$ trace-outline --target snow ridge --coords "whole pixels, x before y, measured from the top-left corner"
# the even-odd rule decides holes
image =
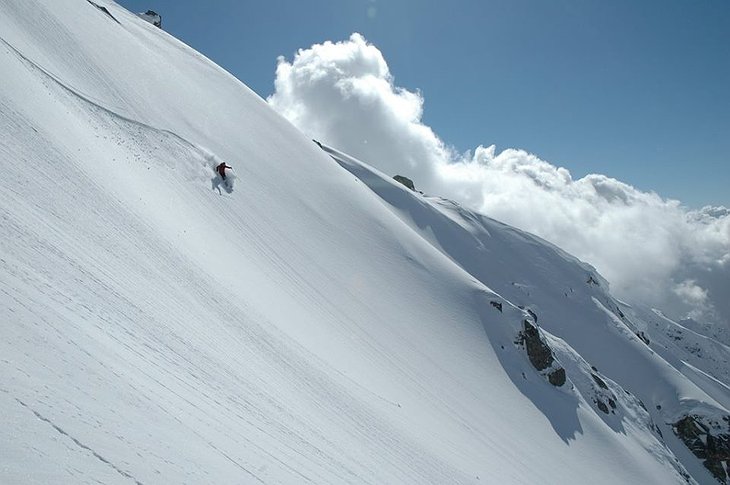
[[[710,421],[728,418],[728,387],[702,372],[694,372],[687,363],[676,358],[683,353],[665,346],[666,337],[651,344],[644,331],[653,336],[657,333],[636,313],[610,295],[606,281],[591,267],[541,239],[462,208],[454,202],[435,197],[421,196],[352,157],[319,143],[341,166],[361,179],[380,197],[414,230],[485,285],[495,288],[504,299],[529,312],[529,317],[537,323],[539,314],[542,330],[562,365],[572,361],[584,364],[567,366],[567,375],[570,383],[583,382],[578,388],[584,399],[606,415],[615,414],[617,395],[633,396],[628,390],[610,393],[605,382],[609,378],[599,374],[595,365],[588,365],[583,358],[589,358],[616,381],[624,383],[642,398],[621,406],[622,414],[627,407],[637,424],[662,439],[675,432],[674,424],[687,416],[701,416]],[[698,365],[724,374],[727,367],[719,364],[730,356],[720,344],[706,340],[696,348],[707,349],[707,358],[694,358]],[[683,445],[670,440],[668,444],[675,453],[685,453]],[[677,462],[671,453],[667,463]],[[631,359],[616,359],[617,354]],[[643,411],[637,415],[635,411],[639,406]],[[679,466],[681,475],[687,473]],[[644,402],[650,403],[650,412]]]
[[[0,482],[207,483],[531,483],[537,470],[545,483],[577,483],[589,475],[595,483],[712,483],[714,478],[671,429],[682,415],[687,440],[702,439],[722,428],[728,392],[709,376],[721,367],[696,356],[691,369],[663,356],[647,322],[612,298],[603,279],[590,267],[544,241],[443,200],[413,193],[354,159],[312,143],[245,86],[198,53],[110,1],[97,0],[119,23],[109,22],[92,4],[70,0],[0,2],[0,164],[0,322],[4,323],[0,352],[0,413],[8,419],[0,431]],[[217,192],[212,166],[226,160],[239,174],[235,193]],[[646,327],[650,346],[635,335]]]

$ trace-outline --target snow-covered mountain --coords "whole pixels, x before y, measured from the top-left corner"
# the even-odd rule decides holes
[[[187,46],[109,0],[5,0],[0,3],[0,291],[0,483],[586,483],[714,483],[725,478],[728,455],[728,348],[651,312],[616,301],[596,271],[545,241],[440,199],[421,195],[334,149],[312,143],[238,80]],[[235,167],[237,178],[233,191],[224,191],[212,168],[222,160]]]

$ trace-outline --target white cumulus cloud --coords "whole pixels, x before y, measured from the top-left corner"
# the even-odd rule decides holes
[[[675,286],[674,291],[678,296],[687,302],[703,304],[707,299],[707,291],[697,285],[694,280],[685,280]]]
[[[522,150],[508,149],[498,153],[494,146],[479,146],[470,153],[459,154],[445,144],[422,120],[424,99],[420,93],[396,86],[382,53],[359,34],[354,34],[346,41],[317,44],[297,52],[291,62],[280,56],[276,70],[275,91],[267,102],[310,136],[348,153],[390,174],[403,174],[413,179],[418,187],[428,193],[452,198],[485,214],[541,236],[592,264],[608,279],[618,297],[638,300],[660,308],[677,319],[688,316],[730,324],[730,209],[710,207],[697,211],[688,210],[677,201],[665,199],[654,193],[644,192],[608,176],[593,174],[575,180],[569,172]]]

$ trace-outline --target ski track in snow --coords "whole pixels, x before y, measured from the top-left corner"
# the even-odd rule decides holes
[[[122,347],[133,353],[138,361],[144,363],[144,366],[135,365],[137,371],[152,381],[156,386],[173,394],[179,399],[191,406],[197,408],[200,413],[205,413],[205,409],[200,407],[184,397],[181,393],[174,391],[160,380],[152,376],[145,368],[156,365],[155,361],[150,359],[149,355],[170,355],[182,357],[174,348],[165,348],[163,352],[158,345],[143,341],[143,345],[150,351],[155,352],[151,354],[142,353],[129,344],[128,339],[116,337],[112,337]],[[69,275],[77,272],[86,273],[84,269],[75,265],[72,260],[65,258],[66,250],[58,250],[55,245],[46,241],[39,235],[31,235],[26,233],[21,235],[22,240],[29,241],[35,240],[44,246],[37,248],[33,248],[33,252],[44,254],[54,254],[59,257],[63,257],[66,262],[57,261],[49,265],[57,272],[67,264],[75,266],[67,271]],[[65,305],[73,305],[77,299],[59,294],[49,285],[45,285],[46,289],[45,297]],[[114,304],[114,300],[121,297],[117,290],[108,287],[103,293],[107,293],[111,298],[107,298],[110,306],[119,308],[133,304],[127,299]],[[88,305],[82,303],[79,308],[67,307],[72,314],[87,315],[95,313]],[[79,282],[91,280],[100,287],[107,287],[105,283],[92,274],[87,274],[81,278],[76,277]],[[261,254],[266,256],[273,264],[285,264],[280,260],[271,260],[271,252],[266,250],[266,246],[263,242],[259,247]],[[270,422],[268,428],[257,427],[258,432],[271,436],[271,429],[280,427],[280,423]],[[272,455],[271,458],[277,461],[284,467],[290,469],[301,478],[309,482],[313,480],[293,469]],[[19,297],[9,295],[17,305],[25,308],[28,312],[33,312],[34,308],[22,302]],[[209,442],[208,444],[219,452],[238,467],[245,468],[227,454],[221,451]],[[300,283],[307,281],[299,275],[290,281],[292,287],[301,287]],[[191,271],[183,278],[189,286],[196,286],[191,283],[196,280],[195,275]],[[119,235],[127,233],[143,234],[146,229],[138,228],[132,231],[126,230],[118,230]],[[17,276],[27,280],[27,278],[21,276],[25,271],[17,269],[7,271],[9,276]],[[190,263],[180,262],[171,262],[166,266],[184,268],[189,267]],[[281,274],[297,275],[290,266],[281,266]],[[107,277],[111,280],[117,279],[112,275],[118,275],[119,271],[110,269],[107,273]],[[59,241],[66,239],[63,230],[54,230]],[[113,216],[111,220],[126,220],[128,216],[121,213]],[[140,339],[139,335],[125,331],[127,338]],[[266,414],[262,409],[254,413],[264,419]],[[285,429],[283,431],[288,434],[287,442],[296,437]],[[295,440],[302,444],[307,444],[306,440],[302,437]],[[123,248],[119,245],[120,239],[116,238],[117,252]],[[65,334],[60,329],[56,329],[57,336],[61,337]],[[83,347],[78,347],[77,351],[89,355]],[[141,317],[144,313],[141,309],[133,312]],[[168,377],[179,381],[179,376],[173,374]],[[16,258],[22,260],[31,260],[32,256]],[[148,246],[152,240],[144,240],[143,246]],[[107,208],[103,212],[108,216],[111,209]],[[22,226],[15,226],[18,232],[22,231]],[[11,229],[14,225],[7,223],[6,228]],[[226,320],[233,320],[232,315],[227,315]],[[266,348],[275,347],[271,343],[265,345]],[[104,367],[108,366],[100,361],[96,363]],[[103,263],[97,260],[96,264],[103,267]],[[342,464],[339,464],[338,468],[348,468]],[[305,376],[301,376],[305,382],[309,380]],[[316,288],[310,288],[311,291],[317,292]],[[18,244],[19,247],[23,247],[27,244]],[[272,357],[279,355],[271,352]],[[351,477],[357,476],[353,471]],[[360,471],[360,479],[364,478]],[[39,219],[38,224],[44,224]],[[53,278],[50,273],[47,278]],[[92,194],[89,198],[95,198]],[[123,235],[121,239],[127,239]],[[320,299],[324,295],[319,294]],[[263,450],[263,454],[269,454]],[[66,218],[68,214],[61,217]],[[136,245],[134,241],[129,242]],[[107,109],[106,113],[111,114]],[[148,227],[146,231],[151,231]],[[130,251],[125,251],[131,255]],[[243,419],[247,419],[238,414]],[[316,436],[316,431],[312,430]]]
[[[138,485],[144,485],[129,473],[121,469],[88,446],[84,444],[69,434],[50,420],[31,408],[29,406],[19,399],[15,398],[17,402],[35,415],[39,419],[47,423],[59,433],[73,442],[79,447],[91,453],[96,458],[113,469],[122,476],[134,481]]]
[[[100,101],[96,101],[92,99],[78,90],[65,83],[58,77],[37,64],[24,55],[0,36],[0,42],[13,52],[26,64],[44,75],[53,82],[73,96],[104,112],[109,115],[120,120],[154,132],[172,136],[197,151],[202,151],[199,147],[172,131],[154,127],[140,121],[124,115],[104,106]]]
[[[0,481],[183,483],[532,483],[538,474],[545,483],[571,483],[591,475],[595,483],[682,481],[671,450],[655,436],[651,416],[613,380],[606,378],[606,389],[597,387],[588,363],[572,347],[592,352],[591,342],[577,340],[565,304],[607,334],[620,352],[660,367],[613,309],[615,302],[601,289],[579,286],[592,269],[537,238],[483,219],[446,201],[424,202],[406,191],[391,200],[359,181],[387,187],[387,179],[355,165],[341,168],[225,72],[185,46],[111,3],[98,0],[115,15],[116,25],[82,2],[39,2],[31,17],[24,2],[9,0],[1,8],[0,62],[10,75],[0,80],[0,148],[6,168],[0,187],[0,321],[7,322],[0,348],[3,381],[1,411],[12,417],[0,434],[0,452],[9,458],[0,467]],[[541,330],[569,371],[566,388],[554,389],[532,366],[514,341],[528,310],[561,339]],[[218,197],[210,187],[212,159],[240,158],[241,187],[234,197]],[[507,270],[492,271],[493,293],[477,262],[496,247],[504,258],[532,258]],[[163,79],[179,74],[187,81],[163,88],[133,74],[122,80],[117,67],[139,62]],[[700,395],[678,371],[662,390],[661,399]],[[722,398],[728,390],[704,374],[697,358],[684,372]],[[675,437],[666,440],[700,482],[709,476]],[[591,399],[615,393],[620,406],[615,415],[600,415]],[[539,279],[554,269],[560,282],[574,281],[575,291]],[[95,54],[110,45],[119,59],[109,63]],[[540,294],[566,294],[555,307]],[[54,37],[64,55],[59,62],[55,45],[42,43]],[[504,311],[490,307],[489,300],[502,302]],[[216,107],[216,121],[202,118]],[[76,31],[76,18],[83,19],[84,31]],[[624,369],[606,364],[614,374]]]

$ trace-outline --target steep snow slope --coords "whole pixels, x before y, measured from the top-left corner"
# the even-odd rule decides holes
[[[692,330],[666,317],[660,311],[641,307],[636,305],[632,306],[621,303],[622,312],[631,317],[633,321],[642,323],[640,330],[646,334],[653,344],[652,348],[668,360],[674,358],[701,369],[723,383],[730,383],[730,348],[720,342]]]
[[[408,223],[372,190],[339,166],[238,81],[194,51],[110,1],[97,1],[110,15],[85,0],[5,1],[0,4],[0,251],[0,415],[0,483],[257,483],[584,483],[682,483],[684,470],[653,429],[650,415],[612,379],[601,379],[575,351],[581,339],[570,340],[571,323],[537,334],[553,348],[557,360],[549,369],[566,369],[568,382],[556,388],[532,366],[523,345],[514,344],[530,315],[518,307],[524,286],[498,296],[471,270]],[[223,159],[236,167],[240,180],[231,195],[217,190],[212,165]],[[543,243],[523,236],[504,246],[506,258],[541,248]],[[447,209],[424,214],[423,227],[443,225]],[[715,409],[720,406],[685,380],[689,395]],[[610,415],[595,409],[595,396],[615,404]],[[707,481],[710,475],[684,458],[696,480]],[[520,264],[523,273],[541,265],[538,257]],[[518,232],[497,225],[493,232],[505,239]],[[454,243],[467,248],[474,238],[456,234]]]
[[[730,388],[725,384],[730,353],[724,345],[686,329],[654,313],[631,308],[611,297],[607,284],[593,268],[543,240],[463,208],[451,201],[420,196],[352,157],[325,146],[325,150],[340,164],[373,189],[402,220],[474,277],[514,304],[527,309],[543,328],[561,338],[595,367],[639,397],[649,408],[653,420],[676,454],[682,455],[693,472],[701,475],[684,444],[674,438],[671,425],[688,415],[697,415],[713,420],[725,420],[730,406]],[[599,397],[593,403],[603,409]]]

